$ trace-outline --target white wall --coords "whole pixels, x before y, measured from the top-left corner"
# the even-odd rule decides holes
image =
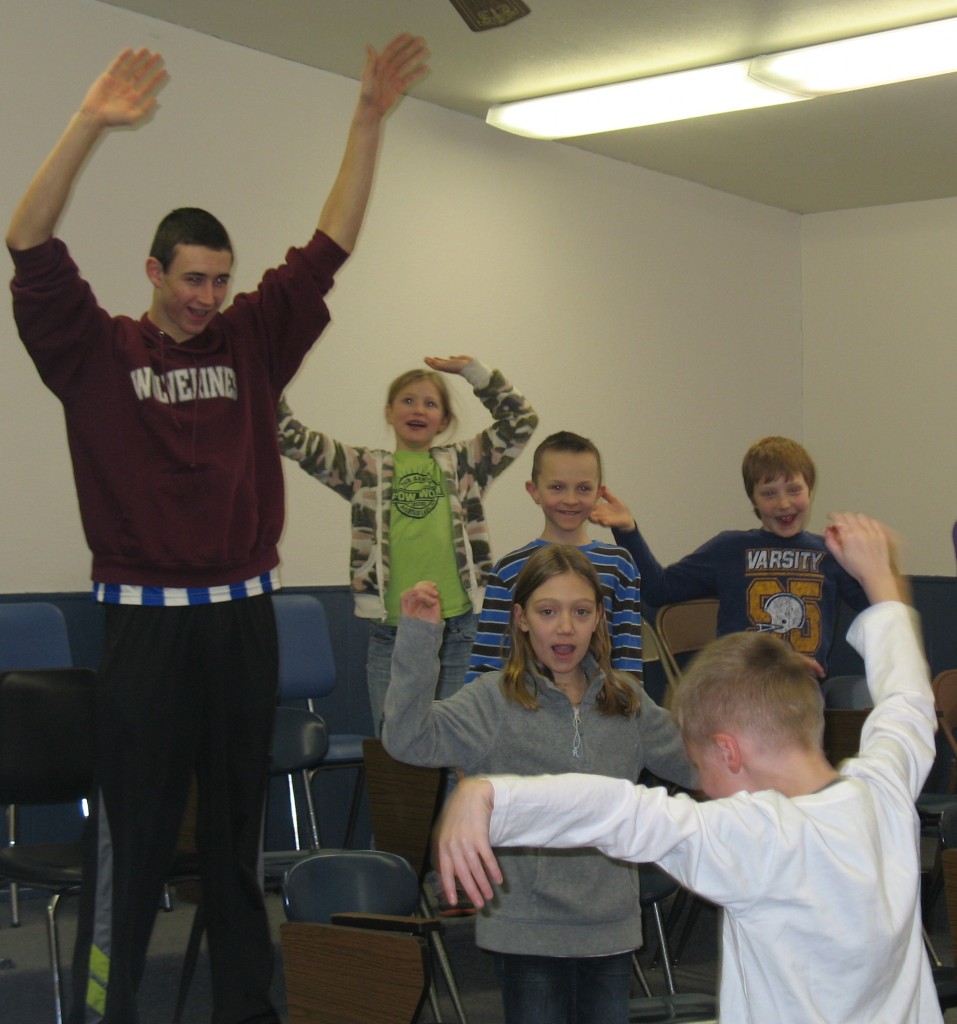
[[[358,251],[341,273],[330,302],[335,319],[290,390],[301,419],[350,441],[389,445],[381,410],[388,381],[426,354],[472,353],[501,368],[531,397],[542,418],[536,441],[563,427],[592,436],[605,455],[609,484],[633,503],[661,558],[675,558],[720,529],[753,523],[738,473],[747,444],[768,432],[802,436],[801,218],[556,144],[537,143],[495,132],[481,122],[408,98],[388,126],[377,186]],[[246,288],[291,245],[308,238],[336,169],[356,91],[355,82],[285,62],[89,0],[1,0],[0,68],[5,144],[0,151],[0,219],[5,225],[17,199],[94,76],[123,45],[144,45],[164,53],[171,78],[151,123],[107,138],[86,170],[59,231],[107,309],[139,315],[150,301],[142,266],[155,223],[175,205],[205,205],[226,222],[237,250],[236,284]],[[78,522],[59,406],[44,388],[18,342],[7,303],[0,316],[5,372],[0,378],[0,469],[4,480],[0,592],[73,590],[87,587],[88,559]],[[346,504],[290,465],[283,577],[288,584],[345,583],[349,530]],[[531,460],[528,452],[492,489],[488,504],[496,550],[501,554],[540,532],[540,516],[522,489]],[[468,390],[458,390],[462,431],[477,431],[486,421]],[[826,480],[838,478],[838,465],[821,465]]]
[[[957,200],[951,199],[804,217],[803,227],[804,274],[805,442],[826,468],[817,496],[817,511],[851,506],[873,512],[901,530],[908,540],[907,568],[916,573],[954,575],[951,529],[957,515],[957,474],[954,470],[957,350],[954,340],[957,306],[954,269],[957,264]]]

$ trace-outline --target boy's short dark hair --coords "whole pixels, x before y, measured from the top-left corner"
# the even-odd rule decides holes
[[[549,452],[590,453],[595,456],[598,466],[598,477],[600,482],[603,476],[601,455],[594,443],[589,439],[569,431],[559,431],[550,435],[539,444],[534,452],[531,476],[533,482],[537,482],[541,469],[542,457]]]
[[[779,638],[766,633],[741,632],[729,634],[710,643],[691,662],[675,695],[672,711],[686,744],[706,744],[718,732],[746,732],[767,747],[799,747],[810,749],[821,746],[824,725],[821,689],[809,670],[807,661]]]
[[[777,436],[769,436],[758,441],[749,448],[744,457],[742,465],[742,474],[745,488],[749,498],[753,499],[754,489],[761,484],[781,476],[791,479],[800,474],[811,492],[815,486],[816,472],[813,461],[805,448],[797,442],[785,437]]]
[[[166,272],[174,259],[177,245],[195,245],[218,251],[228,251],[232,256],[233,250],[229,236],[221,222],[211,214],[201,208],[178,208],[166,215],[160,223],[154,236],[149,255],[157,260]]]

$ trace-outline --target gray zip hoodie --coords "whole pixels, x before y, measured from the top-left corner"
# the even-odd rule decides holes
[[[671,716],[642,692],[639,715],[602,715],[595,702],[603,678],[590,655],[584,665],[589,684],[579,711],[546,677],[534,676],[540,708],[531,711],[503,697],[500,672],[486,673],[445,701],[433,703],[443,626],[402,617],[397,633],[391,681],[386,697],[383,742],[392,756],[410,764],[462,767],[468,775],[506,773],[531,775],[576,772],[636,780],[642,769],[692,789],[698,782]],[[503,848],[495,851],[506,881],[476,918],[477,945],[496,952],[551,956],[606,956],[642,946],[637,865],[613,860],[592,849],[562,850]]]

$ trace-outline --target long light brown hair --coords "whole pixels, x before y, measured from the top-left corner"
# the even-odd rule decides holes
[[[589,643],[589,649],[603,675],[603,686],[595,701],[602,714],[620,714],[627,717],[639,712],[640,698],[638,689],[629,679],[611,668],[611,645],[604,609],[604,596],[596,570],[588,558],[577,548],[571,545],[549,544],[534,551],[517,577],[511,607],[509,633],[511,644],[502,679],[502,686],[505,697],[532,711],[540,706],[531,673],[548,676],[550,672],[537,660],[528,634],[518,625],[515,613],[516,606],[525,609],[536,590],[551,578],[565,574],[574,574],[589,584],[595,596],[598,621]]]

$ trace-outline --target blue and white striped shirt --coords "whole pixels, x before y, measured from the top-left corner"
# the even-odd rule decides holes
[[[280,589],[278,568],[241,582],[208,587],[197,587],[181,588],[97,583],[93,583],[93,597],[99,603],[161,607],[203,605],[241,599],[274,592]]]

